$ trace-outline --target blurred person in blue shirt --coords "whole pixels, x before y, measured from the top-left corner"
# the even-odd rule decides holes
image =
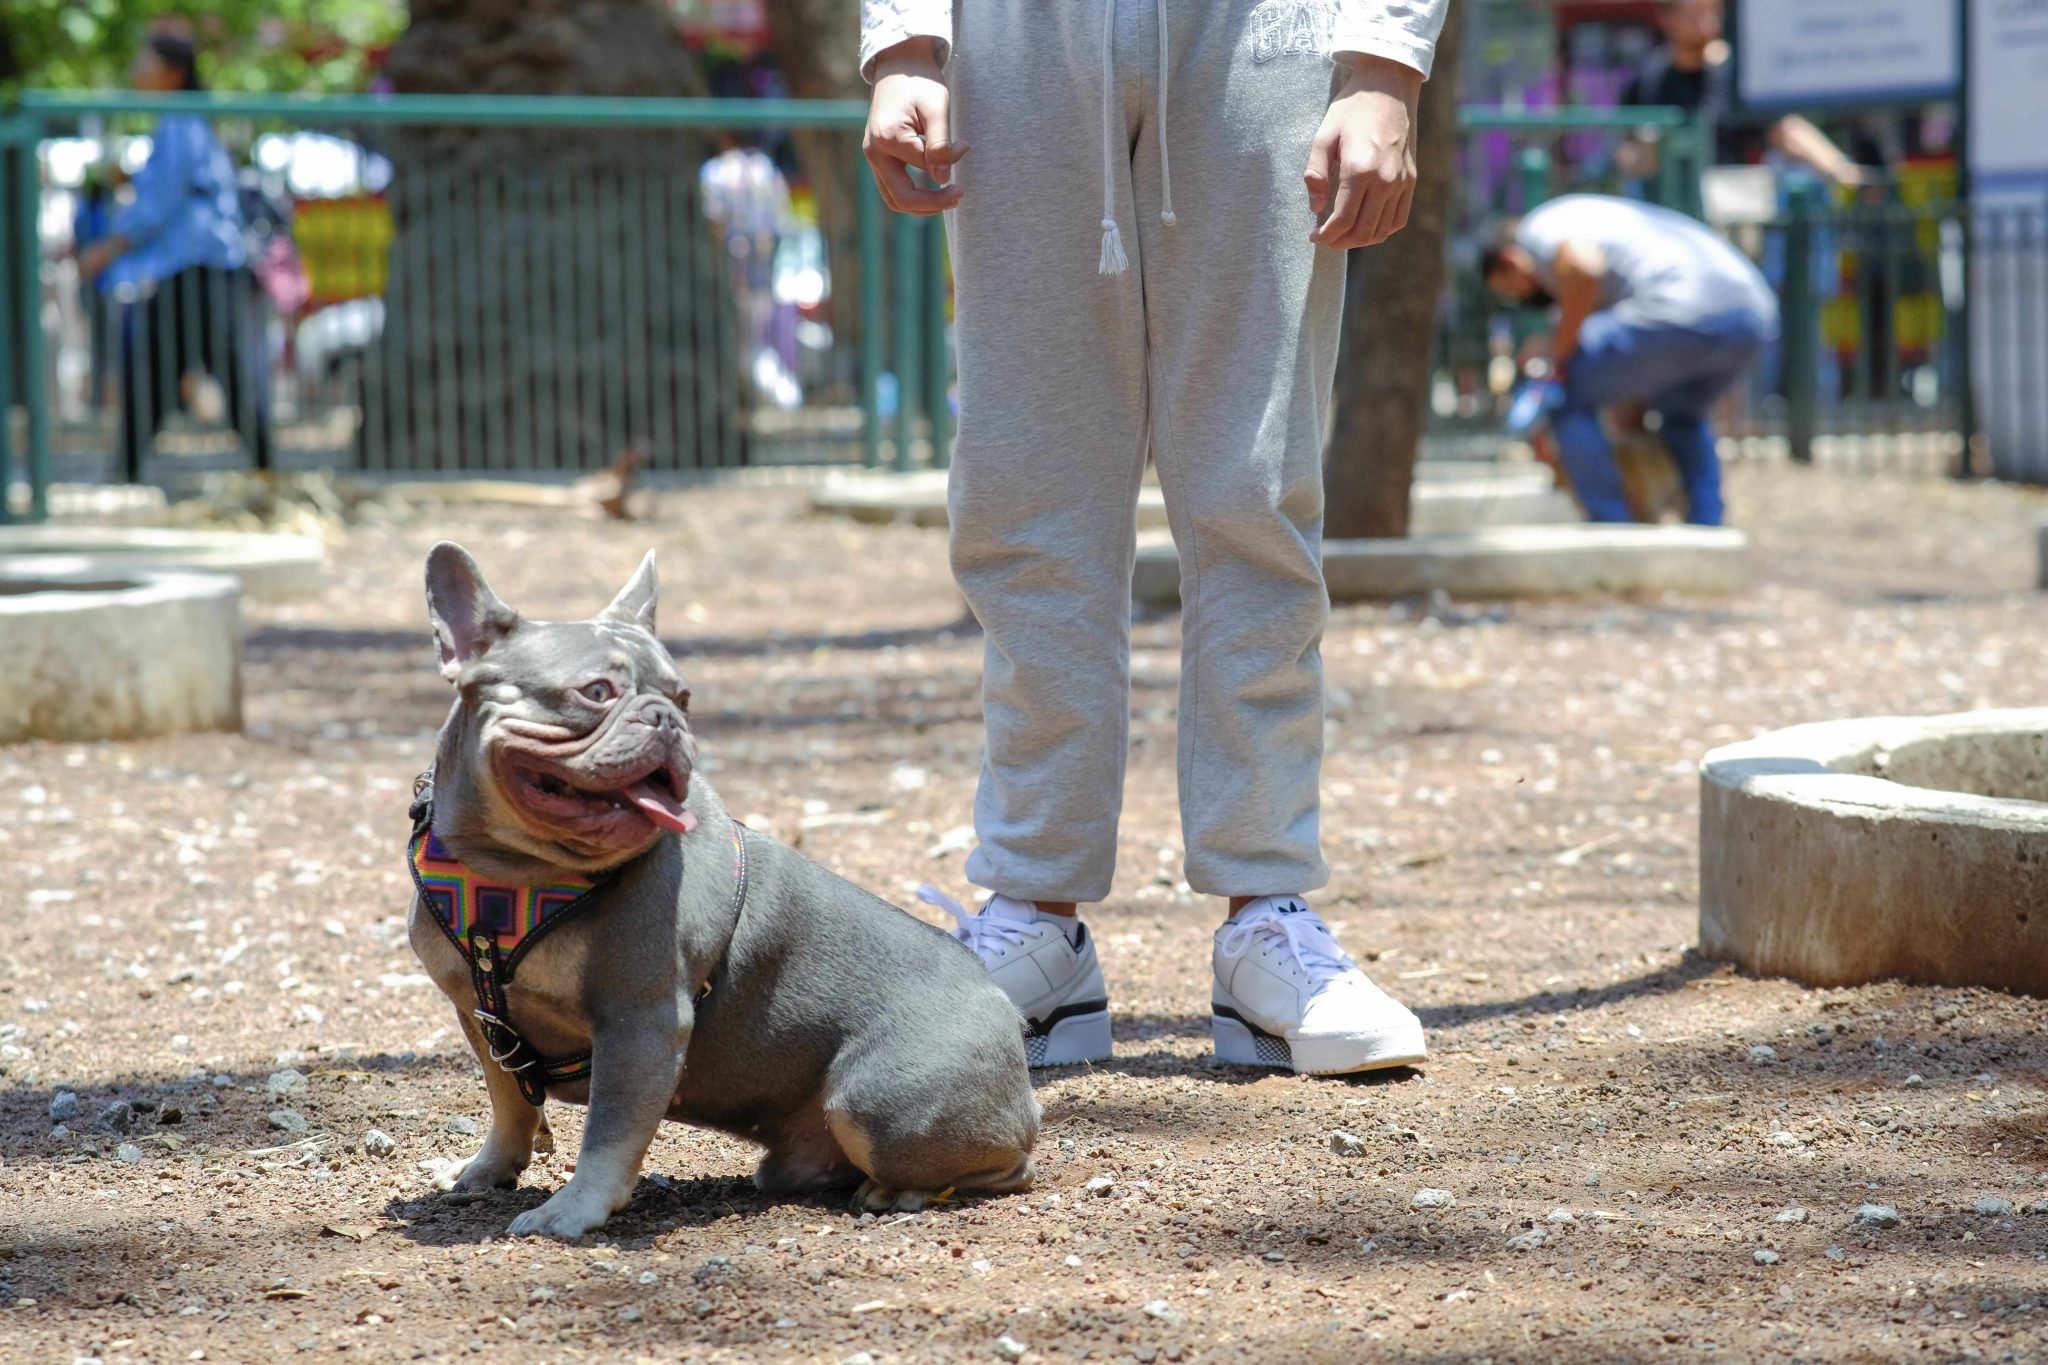
[[[202,369],[219,381],[228,413],[259,469],[269,469],[272,455],[264,356],[256,293],[245,246],[234,167],[205,118],[175,113],[159,120],[146,164],[132,177],[133,199],[111,214],[106,234],[79,252],[80,267],[108,304],[120,310],[121,468],[130,482],[140,480],[145,455],[172,405],[189,406],[194,372]],[[146,93],[201,90],[195,48],[184,36],[160,31],[147,38],[130,71],[131,85]]]

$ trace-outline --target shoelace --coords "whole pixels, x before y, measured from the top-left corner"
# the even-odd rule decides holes
[[[1319,916],[1306,908],[1292,914],[1283,914],[1269,908],[1231,922],[1220,943],[1222,951],[1233,956],[1244,950],[1255,937],[1279,937],[1313,980],[1325,980],[1355,968],[1355,963],[1344,951]]]
[[[1123,274],[1130,267],[1115,214],[1115,171],[1118,140],[1115,135],[1114,41],[1117,0],[1105,0],[1102,60],[1104,157],[1104,204],[1099,273],[1109,275]],[[1169,226],[1178,222],[1173,208],[1168,133],[1169,39],[1166,0],[1155,0],[1157,18],[1158,60],[1158,133],[1162,196],[1161,222]]]
[[[998,940],[1005,945],[1022,945],[1036,937],[1025,924],[982,913],[970,913],[959,903],[927,883],[916,891],[920,901],[946,911],[957,923],[952,935],[980,955],[990,940]]]

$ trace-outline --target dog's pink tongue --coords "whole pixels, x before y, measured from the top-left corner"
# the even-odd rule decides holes
[[[658,827],[686,835],[694,831],[697,826],[696,817],[665,787],[658,786],[650,779],[636,783],[626,789],[625,795]]]

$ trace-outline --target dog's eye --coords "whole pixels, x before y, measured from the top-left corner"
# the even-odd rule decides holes
[[[683,712],[688,713],[691,693],[686,687],[675,691],[672,695],[676,706]]]
[[[585,699],[595,704],[603,704],[612,700],[618,695],[617,690],[609,681],[600,679],[587,684],[579,689],[579,694]]]

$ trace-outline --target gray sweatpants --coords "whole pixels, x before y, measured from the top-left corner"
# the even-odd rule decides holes
[[[960,356],[960,426],[950,491],[953,570],[985,635],[987,753],[974,814],[980,842],[966,869],[977,885],[1026,900],[1095,902],[1110,891],[1128,743],[1131,592],[1137,494],[1148,455],[1156,463],[1182,561],[1183,633],[1177,764],[1188,880],[1197,891],[1221,896],[1302,893],[1327,883],[1317,827],[1323,719],[1320,643],[1328,607],[1320,566],[1322,438],[1339,334],[1345,260],[1307,240],[1314,225],[1301,176],[1331,91],[1333,65],[1300,13],[1325,7],[1226,0],[1167,4],[1168,125],[1160,124],[1162,50],[1154,1],[991,0],[959,7],[952,59],[955,138],[973,145],[956,174],[965,196],[950,218]],[[1105,21],[1113,44],[1107,173],[1129,273],[1103,275]],[[1175,223],[1162,222],[1168,164]]]

